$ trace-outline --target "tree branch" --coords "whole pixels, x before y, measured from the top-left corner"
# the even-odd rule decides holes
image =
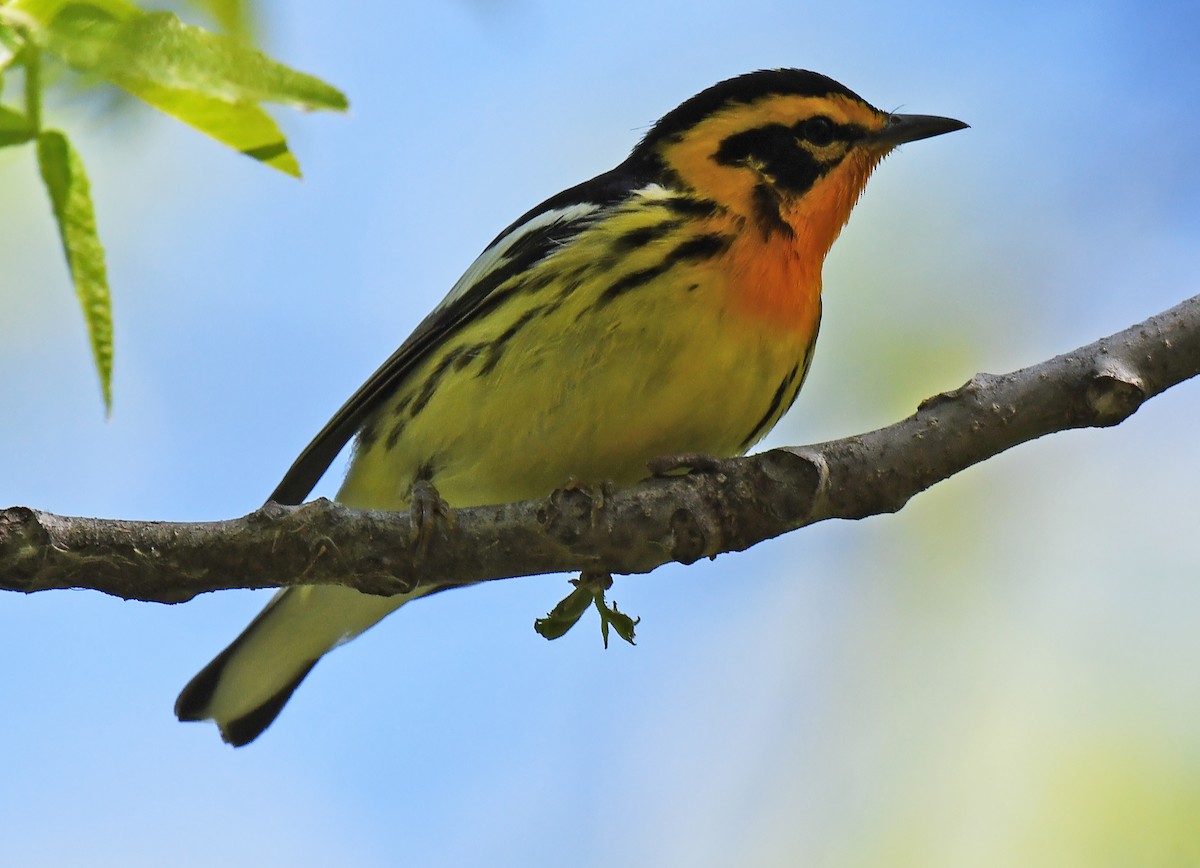
[[[533,574],[577,570],[642,573],[671,561],[686,563],[745,547],[828,518],[856,518],[898,511],[911,497],[959,471],[1021,443],[1064,429],[1118,425],[1150,398],[1200,372],[1200,295],[1126,330],[1040,364],[1004,375],[980,374],[958,389],[926,399],[912,417],[866,434],[810,446],[777,449],[746,458],[718,462],[687,475],[651,479],[616,493],[567,489],[543,499],[505,505],[454,510],[451,521],[435,529],[427,544],[417,545],[408,514],[353,510],[323,499],[293,507],[270,504],[240,519],[200,523],[140,522],[64,517],[19,506],[0,512],[0,588],[27,592],[63,588],[89,588],[129,599],[178,603],[206,591],[327,583],[344,584],[371,593],[393,593],[429,583],[458,585]]]

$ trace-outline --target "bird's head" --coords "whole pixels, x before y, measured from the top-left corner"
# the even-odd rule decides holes
[[[897,145],[965,128],[966,124],[949,118],[888,113],[875,108],[849,89],[825,76],[804,70],[782,69],[753,72],[719,83],[694,96],[663,117],[637,146],[631,158],[654,168],[666,186],[684,187],[696,196],[718,202],[769,236],[780,232],[823,256],[833,243],[877,163]]]

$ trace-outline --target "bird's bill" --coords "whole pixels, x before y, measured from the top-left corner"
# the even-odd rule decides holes
[[[878,145],[890,148],[900,144],[919,140],[967,128],[970,126],[959,120],[939,116],[907,114],[894,114],[889,117],[888,123],[874,138]]]

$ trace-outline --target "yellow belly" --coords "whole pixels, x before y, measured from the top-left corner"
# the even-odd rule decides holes
[[[747,449],[787,408],[800,385],[819,319],[818,287],[812,288],[801,322],[763,315],[752,306],[730,302],[747,288],[736,284],[739,274],[709,263],[675,266],[666,278],[598,304],[596,300],[613,281],[612,272],[594,268],[596,286],[584,280],[566,297],[547,291],[522,294],[505,316],[482,317],[463,328],[412,372],[380,414],[372,437],[358,446],[338,499],[358,507],[404,509],[413,481],[428,479],[450,504],[458,506],[490,504],[544,496],[569,480],[630,484],[646,477],[648,459],[691,451],[729,457]],[[539,310],[493,354],[498,335],[526,310]],[[571,262],[550,262],[559,271],[570,271]],[[662,251],[643,254],[651,264]],[[727,261],[738,262],[736,249]]]

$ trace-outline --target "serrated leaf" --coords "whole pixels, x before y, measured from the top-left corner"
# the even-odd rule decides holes
[[[237,40],[185,24],[168,12],[145,13],[123,0],[16,0],[6,9],[36,23],[31,32],[40,45],[78,70],[101,77],[228,146],[296,177],[300,169],[276,123],[256,103],[275,102],[303,109],[345,109],[348,101],[338,90],[316,78],[283,66]]]
[[[0,147],[24,143],[29,141],[35,137],[36,132],[25,115],[0,104]]]
[[[45,131],[38,136],[37,151],[40,172],[50,197],[54,215],[58,225],[67,262],[86,323],[106,409],[111,411],[111,386],[113,351],[111,300],[107,281],[104,251],[97,233],[89,183],[81,160],[64,135],[57,131]]]

